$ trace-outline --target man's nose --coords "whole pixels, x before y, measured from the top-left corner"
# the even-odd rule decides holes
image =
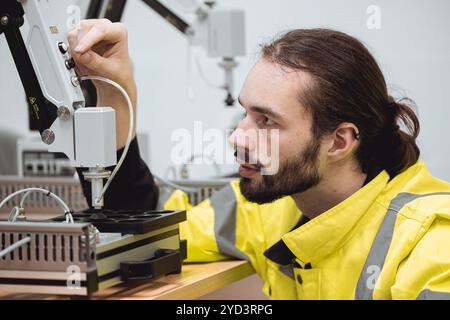
[[[254,151],[256,146],[256,142],[257,136],[253,133],[255,133],[253,129],[245,127],[244,119],[235,130],[229,137],[229,143],[236,149],[244,149],[250,151]]]

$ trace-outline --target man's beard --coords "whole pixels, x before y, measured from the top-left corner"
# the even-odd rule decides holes
[[[280,164],[278,172],[273,175],[263,175],[257,179],[241,178],[240,183],[240,189],[242,194],[248,201],[263,204],[272,202],[285,196],[289,196],[298,193],[303,192],[316,185],[320,182],[319,166],[318,159],[320,147],[320,142],[313,138],[310,143],[306,146],[305,151],[301,154]]]

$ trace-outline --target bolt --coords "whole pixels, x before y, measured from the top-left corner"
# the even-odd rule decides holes
[[[7,26],[9,23],[9,17],[5,15],[6,16],[2,16],[0,19],[0,24],[3,26]]]
[[[70,119],[71,117],[71,113],[69,108],[65,106],[62,106],[58,108],[57,113],[58,118],[64,121],[66,121]]]
[[[55,135],[53,131],[49,129],[46,129],[42,134],[42,140],[45,144],[50,145],[54,143],[55,139]]]

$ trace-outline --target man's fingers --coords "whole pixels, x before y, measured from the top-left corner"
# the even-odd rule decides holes
[[[69,44],[70,48],[75,48],[81,38],[91,30],[94,25],[99,23],[99,20],[96,20],[93,19],[89,20],[82,20],[76,28],[68,32],[67,37]]]
[[[105,40],[106,35],[107,31],[106,26],[102,25],[94,25],[82,38],[78,39],[78,43],[74,49],[75,52],[79,54],[83,54],[87,52],[89,50],[96,44],[104,40]]]
[[[97,23],[92,26],[86,34],[78,38],[75,46],[74,51],[79,54],[83,54],[90,50],[97,44],[103,41],[113,44],[123,39],[126,34],[126,28],[120,23],[112,23],[107,20],[106,21],[102,20],[103,21]]]
[[[95,71],[101,70],[104,68],[106,59],[101,56],[95,52],[91,50],[81,55],[79,55],[77,60],[84,66],[89,69]]]

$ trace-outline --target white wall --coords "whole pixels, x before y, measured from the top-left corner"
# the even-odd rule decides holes
[[[241,59],[241,64],[236,73],[236,94],[257,56],[259,42],[270,40],[276,33],[293,28],[331,27],[351,34],[363,40],[371,49],[380,63],[390,86],[403,92],[415,100],[419,107],[422,130],[420,141],[424,158],[434,174],[450,181],[450,145],[447,141],[450,137],[450,108],[447,98],[450,82],[450,0],[423,1],[419,0],[318,0],[312,1],[276,0],[221,0],[223,5],[245,9],[247,16],[248,57]],[[187,40],[138,0],[130,0],[124,18],[130,34],[130,51],[133,58],[139,91],[139,129],[151,135],[151,167],[156,172],[162,174],[170,164],[171,134],[174,129],[181,128],[192,129],[194,120],[203,120],[205,128],[227,128],[239,112],[238,108],[228,109],[223,106],[224,93],[211,89],[201,81],[193,67],[192,85],[196,94],[195,103],[190,102],[187,93]],[[26,132],[26,111],[19,80],[15,72],[2,35],[0,42],[0,127],[12,127],[21,132]],[[366,8],[373,3],[381,8],[382,18],[381,30],[369,30],[366,26]],[[220,82],[222,74],[215,61],[202,59],[205,72],[212,81]]]

